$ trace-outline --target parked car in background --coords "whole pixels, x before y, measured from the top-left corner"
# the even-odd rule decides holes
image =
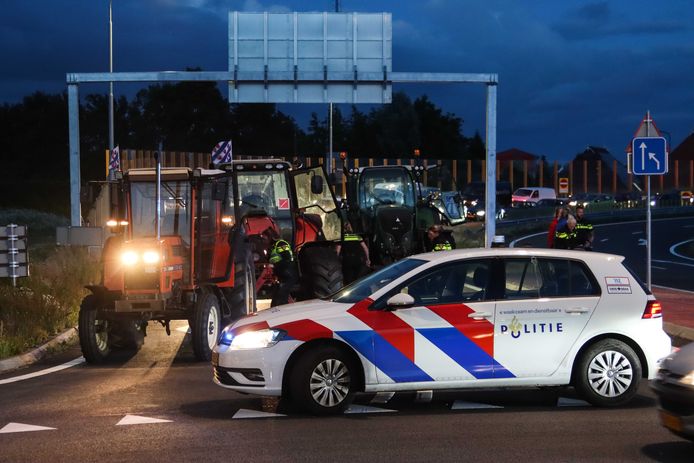
[[[515,191],[512,196],[512,207],[521,207],[532,206],[539,201],[543,199],[556,199],[556,193],[553,188],[543,187],[527,187],[525,188],[520,188]]]
[[[570,197],[569,205],[573,207],[580,205],[587,207],[600,203],[604,204],[609,203],[615,204],[615,201],[614,197],[608,194],[600,193],[579,193]]]
[[[638,207],[643,204],[642,193],[639,191],[633,191],[629,192],[618,193],[615,197],[615,202],[618,207],[623,208],[627,208]]]
[[[466,219],[469,221],[484,221],[486,212],[485,207],[485,202],[481,200],[475,202],[475,204],[470,206],[466,208]],[[496,208],[496,220],[502,220],[506,215],[506,209],[497,203]]]
[[[551,208],[569,205],[568,204],[569,202],[568,198],[560,198],[550,199],[546,198],[540,200],[535,203],[532,203],[535,207],[542,208],[540,207]]]
[[[659,400],[659,413],[662,425],[678,436],[694,441],[694,343],[690,343],[664,359],[661,363],[655,379],[651,385]]]
[[[475,206],[477,201],[484,201],[485,199],[486,182],[480,181],[474,181],[467,184],[465,188],[461,191],[461,195],[467,207]],[[496,181],[496,199],[497,205],[505,208],[511,206],[512,191],[510,182],[506,181]]]

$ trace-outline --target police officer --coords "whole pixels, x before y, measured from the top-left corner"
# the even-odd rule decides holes
[[[554,248],[559,249],[574,249],[576,245],[576,218],[572,215],[568,215],[566,222],[561,228],[558,225],[555,235]]]
[[[368,246],[361,237],[353,232],[351,225],[347,222],[344,227],[344,239],[341,245],[338,245],[337,253],[342,257],[343,280],[345,285],[350,283],[363,276],[369,273],[371,265]]]
[[[442,225],[433,225],[428,228],[425,243],[425,251],[429,252],[434,251],[443,251],[455,249],[455,242],[450,232],[444,232]]]
[[[282,239],[278,239],[274,244],[272,248],[269,261],[273,265],[275,275],[278,279],[279,283],[275,289],[271,303],[271,306],[281,305],[289,303],[290,290],[299,281],[296,263],[293,252],[289,243]]]
[[[585,216],[584,206],[580,205],[577,205],[575,210],[576,214],[576,246],[581,247],[586,250],[592,250],[593,236],[593,225]]]

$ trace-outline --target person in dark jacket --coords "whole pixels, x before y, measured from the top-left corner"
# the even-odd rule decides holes
[[[368,245],[364,241],[360,235],[354,233],[350,223],[346,222],[344,228],[344,240],[337,248],[337,252],[342,258],[343,282],[346,285],[369,273],[371,265]]]
[[[584,206],[578,205],[575,210],[576,214],[576,246],[581,247],[586,250],[592,250],[593,242],[593,225],[585,216]]]
[[[286,241],[282,239],[277,239],[272,247],[269,261],[273,266],[275,275],[279,282],[274,291],[271,303],[271,306],[275,306],[289,303],[290,292],[292,287],[298,283],[299,279],[297,264],[290,244]]]
[[[442,251],[455,249],[456,245],[454,240],[450,231],[445,231],[441,225],[433,225],[428,228],[424,244],[425,252]]]

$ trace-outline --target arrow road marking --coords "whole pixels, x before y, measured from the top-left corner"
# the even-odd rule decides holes
[[[287,415],[260,411],[245,409],[239,409],[234,415],[231,419],[239,419],[260,418],[264,418],[283,417]]]
[[[483,403],[471,402],[461,400],[457,400],[451,405],[451,410],[463,410],[486,409],[491,409],[504,408],[501,406]]]
[[[25,424],[10,422],[0,430],[0,434],[7,433],[29,432],[38,431],[51,430],[55,430],[56,428]]]
[[[557,402],[557,406],[560,407],[569,407],[588,406],[592,406],[587,402],[582,400],[562,397],[560,397]]]
[[[395,394],[394,392],[378,392],[372,399],[369,403],[380,403],[384,404],[391,400]]]
[[[647,246],[647,240],[643,238],[639,239],[637,246]]]
[[[344,414],[356,414],[373,413],[396,412],[396,410],[386,409],[364,405],[358,405],[352,404],[345,410]]]
[[[119,426],[129,425],[146,424],[162,423],[173,422],[170,420],[153,418],[133,415],[127,415],[119,421],[116,425]]]

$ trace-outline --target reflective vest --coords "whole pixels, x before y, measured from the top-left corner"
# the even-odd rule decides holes
[[[290,245],[287,241],[283,240],[279,240],[275,242],[275,243],[271,252],[270,259],[269,258],[270,263],[274,264],[278,263],[283,260],[281,253],[287,252],[289,257],[289,261],[293,261],[294,259],[293,253]]]
[[[355,234],[345,233],[344,237],[344,241],[347,242],[358,242],[363,241],[361,237],[359,235]]]
[[[444,251],[453,250],[452,246],[449,242],[446,242],[442,243],[436,243],[434,246],[433,251]]]

